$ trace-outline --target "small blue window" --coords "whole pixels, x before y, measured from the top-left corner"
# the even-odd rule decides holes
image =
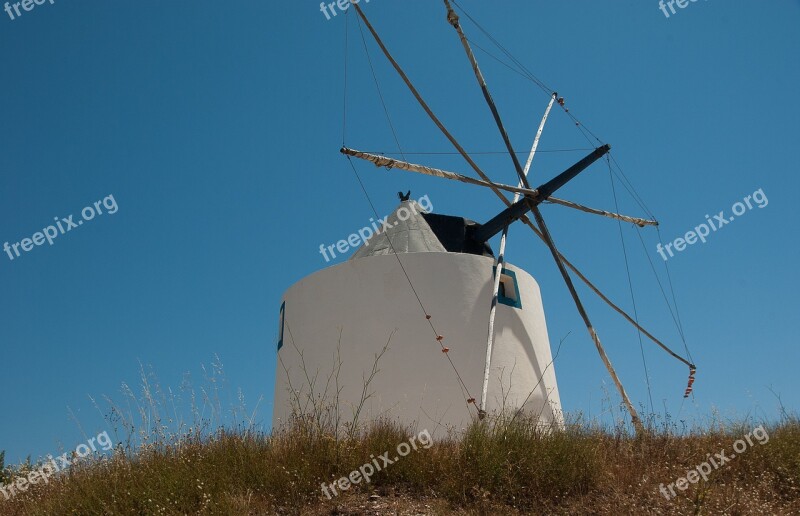
[[[285,302],[283,302],[280,308],[279,317],[279,334],[277,346],[277,350],[281,349],[283,345],[284,335],[284,329],[285,307]]]
[[[499,285],[498,298],[498,302],[518,309],[522,309],[521,299],[516,274],[512,271],[504,268],[502,271]]]

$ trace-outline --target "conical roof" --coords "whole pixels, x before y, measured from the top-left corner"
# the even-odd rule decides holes
[[[406,253],[437,252],[476,254],[490,257],[494,256],[491,248],[487,243],[476,240],[474,235],[480,224],[462,217],[429,213],[414,200],[404,200],[386,220],[385,224],[380,222],[375,223],[373,227],[380,227],[379,231],[368,238],[364,244],[351,256],[350,260],[371,256],[392,254],[393,251],[399,254]]]
[[[380,228],[378,233],[373,235],[352,255],[351,260],[371,256],[392,254],[393,253],[448,252],[423,216],[424,210],[415,200],[407,200],[401,202],[392,214],[388,216],[385,224],[377,223]]]

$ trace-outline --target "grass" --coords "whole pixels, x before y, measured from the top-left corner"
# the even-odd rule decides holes
[[[330,500],[321,492],[321,484],[333,482],[408,439],[413,434],[394,422],[373,423],[357,438],[338,438],[299,418],[289,428],[269,434],[220,431],[211,436],[185,437],[179,446],[146,445],[133,454],[117,452],[114,456],[78,465],[46,486],[38,485],[0,504],[0,515],[43,514],[272,514],[276,513],[363,514],[348,507],[373,503],[365,498],[373,493],[401,508],[421,500],[437,506],[433,512],[492,514],[527,512],[557,514],[800,514],[800,424],[793,419],[768,427],[769,441],[762,445],[757,442],[729,463],[669,501],[659,493],[659,484],[673,482],[707,459],[709,453],[733,449],[733,443],[747,433],[740,428],[679,436],[663,432],[637,437],[572,423],[562,432],[542,432],[530,420],[475,424],[463,435],[438,440],[428,449],[421,447],[377,473],[369,484],[360,484]]]
[[[192,388],[187,396],[194,419],[187,423],[181,418],[176,395],[160,389],[152,376],[143,372],[140,398],[125,386],[127,413],[110,401],[104,416],[121,443],[111,454],[86,459],[42,485],[35,485],[6,501],[0,493],[0,515],[255,514],[800,514],[800,420],[785,413],[779,422],[767,424],[750,420],[735,424],[713,423],[701,429],[679,430],[669,421],[658,427],[651,422],[649,433],[634,437],[624,425],[609,428],[575,417],[561,429],[543,429],[530,417],[496,417],[474,424],[464,432],[439,435],[375,474],[369,483],[362,482],[328,499],[320,486],[339,480],[388,451],[395,456],[398,445],[418,434],[395,421],[385,420],[338,429],[338,410],[317,399],[310,413],[297,414],[289,424],[268,434],[254,429],[254,415],[245,415],[238,424],[224,418],[220,394],[222,367],[216,364],[197,397]],[[669,501],[660,491],[724,449],[730,456],[735,443],[761,424],[768,439],[754,439],[736,458],[693,485]],[[3,466],[0,452],[0,477],[7,483],[37,467],[29,462],[15,467]]]

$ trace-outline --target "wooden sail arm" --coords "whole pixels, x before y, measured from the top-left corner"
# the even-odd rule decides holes
[[[421,165],[417,165],[386,157],[358,151],[342,147],[341,153],[372,162],[377,166],[393,168],[422,173],[428,175],[461,181],[465,183],[489,187],[489,183],[459,174]],[[647,337],[671,355],[691,367],[695,366],[673,351],[645,329],[636,323],[634,319],[606,296],[578,269],[563,255],[558,253],[566,266],[570,269],[594,292],[605,302],[632,324]],[[494,183],[491,183],[495,188],[502,189],[515,193],[535,196],[537,191]],[[527,225],[544,241],[544,237],[539,230],[527,217],[523,216],[521,220]],[[508,205],[513,204],[502,196],[501,197]],[[630,217],[632,223],[637,223],[637,219]],[[559,199],[559,204],[570,202]],[[554,202],[556,198],[550,197],[549,201]]]
[[[341,153],[371,162],[377,166],[389,169],[394,168],[447,179],[455,180],[469,184],[498,189],[530,197],[538,197],[540,194],[539,190],[534,190],[476,179],[456,173],[422,165],[407,162],[383,156],[368,153],[344,147],[340,151]],[[658,225],[657,221],[628,216],[588,207],[570,201],[550,196],[546,201],[556,204],[603,216],[636,224],[641,227]]]
[[[544,114],[537,131],[523,172],[526,177],[527,177],[537,150],[542,133],[554,103],[557,98],[557,94],[553,93]]]
[[[491,112],[495,122],[511,158],[520,181],[520,185],[526,188],[530,188],[530,185],[514,150],[495,103],[489,91],[488,86],[472,50],[459,22],[459,18],[451,6],[449,0],[443,0],[447,9],[447,17],[448,21],[455,29],[459,37],[473,70],[474,74],[481,89],[485,100]]]
[[[538,191],[483,181],[459,174],[438,169],[409,163],[382,156],[362,152],[342,147],[341,153],[369,161],[380,167],[395,168],[460,181],[465,183],[488,187],[492,187],[497,193],[497,189],[505,190],[526,195],[536,196]],[[605,302],[652,341],[672,356],[690,367],[690,369],[696,369],[693,364],[676,353],[640,325],[629,315],[600,291],[593,283],[562,254],[557,252],[564,265],[574,272],[587,286]],[[535,234],[546,243],[545,237],[536,226],[524,215],[521,220],[533,230]],[[507,198],[500,196],[506,204],[512,204]],[[553,202],[554,197],[548,199]]]
[[[529,211],[535,206],[546,200],[556,191],[589,167],[593,163],[607,153],[610,149],[610,145],[604,145],[595,150],[586,157],[549,181],[536,188],[537,196],[526,196],[523,200],[516,202],[483,225],[476,231],[474,237],[479,242],[485,242],[501,231],[506,227]]]
[[[340,152],[346,155],[369,161],[379,167],[384,167],[389,169],[394,168],[442,178],[454,180],[470,184],[502,190],[526,196],[537,196],[538,192],[534,190],[481,180],[473,178],[456,173],[412,163],[407,162],[343,147]],[[505,204],[510,204],[507,199]]]
[[[640,227],[649,226],[657,226],[660,224],[655,220],[651,220],[628,216],[585,206],[569,201],[551,196],[544,202],[548,202],[579,210],[585,212],[603,216],[635,224]]]
[[[391,64],[422,108],[437,127],[470,166],[477,174],[496,195],[502,199],[507,206],[511,204],[509,200],[494,184],[448,130],[437,116],[433,112],[409,78],[391,54],[357,2],[352,4],[359,16],[363,21],[387,59]]]
[[[517,188],[493,183],[468,154],[433,112],[421,96],[402,69],[392,56],[367,18],[358,4],[354,3],[353,6],[384,54],[425,112],[475,172],[481,177],[482,181],[452,173],[453,177],[449,177],[445,171],[420,166],[420,170],[405,169],[431,175],[453,179],[472,184],[476,184],[490,188],[507,207],[513,203],[503,194],[502,190],[529,195],[537,193],[531,189]],[[557,255],[563,259],[563,263],[577,274],[580,279],[613,308],[625,316],[627,320],[641,329],[628,315],[606,297],[584,276],[556,250]],[[546,242],[545,238],[527,216],[523,216],[521,220]],[[679,356],[657,341],[655,341],[666,350],[682,361],[688,364],[689,362]],[[341,149],[343,153],[366,159],[366,157],[348,153],[345,149]],[[377,166],[386,166],[377,162],[373,161]],[[376,158],[387,159],[381,156],[375,156]]]
[[[475,185],[508,191],[541,202],[548,199],[554,199],[550,195],[610,150],[608,145],[604,145],[591,153],[585,158],[551,180],[535,189],[530,189],[477,179],[457,173],[413,163],[343,147],[339,150],[343,154],[368,161],[379,167],[390,169],[395,168],[416,173],[453,180]],[[559,204],[563,203],[572,207],[580,207],[593,213],[606,214],[600,210],[596,210],[558,199]],[[618,217],[638,223],[639,219],[619,215]],[[507,205],[511,204],[506,200]]]
[[[489,382],[490,378],[491,364],[495,334],[494,326],[499,296],[499,287],[504,264],[505,251],[509,227],[505,226],[500,241],[498,254],[494,266],[493,294],[490,308],[487,337],[487,343],[483,382],[479,410],[479,419],[483,419],[486,415]],[[540,138],[556,97],[554,93],[541,120],[522,175],[527,176],[537,149]],[[520,193],[516,193],[513,202],[517,203],[521,197]],[[521,181],[518,186],[523,187]],[[527,397],[522,406],[527,402]]]
[[[630,415],[637,434],[645,434],[645,428],[607,355],[580,299],[559,252],[551,236],[544,220],[537,206],[532,206],[532,212],[540,231],[540,235],[550,250],[553,257],[578,310],[602,360],[608,371]]]

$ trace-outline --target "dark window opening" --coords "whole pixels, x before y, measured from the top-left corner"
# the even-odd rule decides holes
[[[285,302],[283,302],[280,308],[279,315],[279,333],[277,346],[277,350],[281,349],[283,345],[284,335],[284,330],[285,308]]]

